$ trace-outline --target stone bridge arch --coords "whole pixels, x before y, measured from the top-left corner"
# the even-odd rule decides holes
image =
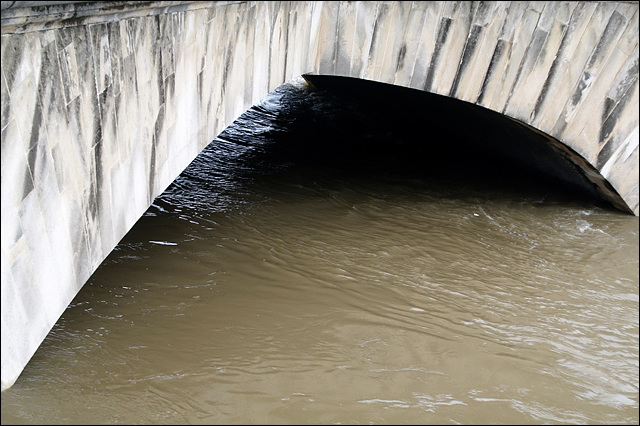
[[[579,155],[613,186],[626,205],[619,208],[638,214],[638,4],[593,2],[409,2],[340,2],[339,10],[327,12],[325,32],[336,42],[323,44],[315,64],[316,73],[358,77],[422,90],[451,97],[493,110],[533,128],[560,142]],[[403,28],[399,32],[388,28]]]
[[[154,200],[210,141],[243,112],[287,80],[306,73],[355,77],[423,90],[468,102],[500,113],[542,132],[580,155],[598,178],[608,185],[620,208],[638,215],[638,2],[395,2],[277,2],[211,1],[87,2],[15,1],[2,4],[2,390],[12,385],[61,314],[93,272]]]

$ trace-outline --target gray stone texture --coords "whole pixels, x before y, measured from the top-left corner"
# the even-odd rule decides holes
[[[211,140],[243,112],[281,84],[304,73],[351,76],[416,88],[452,97],[503,113],[560,141],[600,172],[620,197],[622,208],[638,215],[638,2],[252,2],[226,1],[174,2],[3,2],[1,47],[2,221],[2,390],[10,387],[79,289],[153,201]]]

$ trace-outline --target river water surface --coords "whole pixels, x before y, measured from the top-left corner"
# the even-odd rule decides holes
[[[529,177],[479,179],[478,169],[461,179],[454,162],[439,168],[437,176],[422,169],[414,151],[389,148],[395,127],[364,136],[339,121],[354,120],[317,92],[286,84],[222,133],[158,199],[114,250],[71,303],[13,387],[2,393],[2,423],[290,423],[418,423],[425,424],[638,423],[638,218],[536,183]]]

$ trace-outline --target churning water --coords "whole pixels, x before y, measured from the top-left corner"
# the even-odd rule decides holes
[[[434,153],[429,144],[447,145],[446,136],[432,124],[369,120],[361,107],[305,86],[288,84],[278,89],[222,133],[158,199],[104,262],[66,310],[13,387],[2,393],[2,423],[470,423],[638,423],[638,218],[543,185],[532,175],[505,175],[506,164]]]

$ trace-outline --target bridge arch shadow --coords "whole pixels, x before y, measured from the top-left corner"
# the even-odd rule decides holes
[[[456,174],[468,179],[487,178],[495,180],[510,179],[515,175],[540,184],[555,186],[571,197],[583,198],[595,204],[633,214],[616,191],[599,172],[578,153],[560,141],[524,123],[486,108],[450,97],[390,84],[357,78],[329,75],[305,74],[302,76],[311,87],[335,97],[344,107],[331,116],[316,116],[313,128],[324,130],[318,133],[309,128],[309,122],[300,119],[297,131],[295,120],[292,121],[291,135],[304,134],[307,139],[322,139],[305,144],[307,161],[341,163],[357,168],[363,165],[360,161],[367,152],[367,167],[398,167],[428,176]],[[290,144],[280,145],[280,151],[302,149],[293,139]],[[331,132],[333,136],[329,140],[326,135]]]

